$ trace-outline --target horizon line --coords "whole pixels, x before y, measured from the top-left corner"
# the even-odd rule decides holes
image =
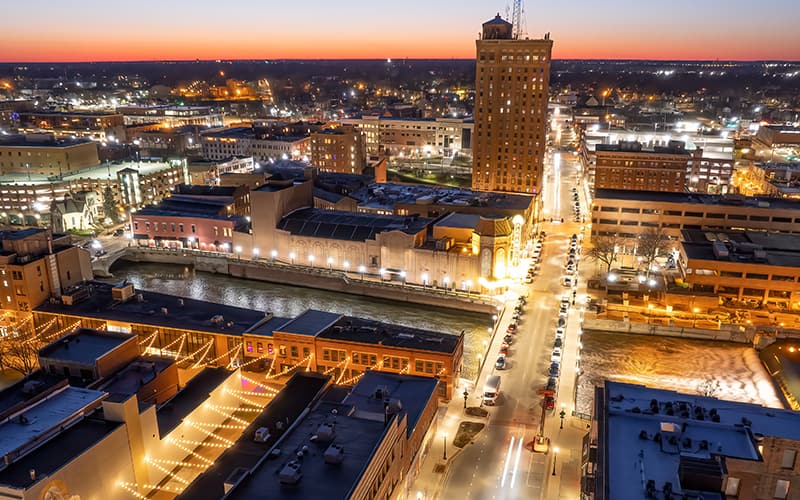
[[[240,59],[230,58],[198,59],[141,59],[119,60],[82,60],[60,61],[0,61],[0,64],[119,64],[150,63],[210,63],[253,62],[325,62],[356,61],[360,62],[379,61],[385,62],[406,61],[475,61],[475,58],[443,57],[436,57],[428,58],[391,57],[387,58],[244,58]],[[576,62],[583,61],[641,62],[681,62],[706,63],[710,62],[721,63],[800,63],[800,59],[666,59],[656,58],[652,59],[640,58],[552,58],[551,62],[570,61]]]

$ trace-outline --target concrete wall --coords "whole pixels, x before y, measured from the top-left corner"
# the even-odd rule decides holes
[[[724,325],[722,330],[710,330],[695,328],[686,328],[619,321],[598,319],[585,319],[581,328],[585,331],[613,333],[626,333],[630,334],[677,337],[704,340],[716,340],[720,341],[753,344],[753,334],[748,331],[741,331],[736,327],[724,328],[731,325]]]

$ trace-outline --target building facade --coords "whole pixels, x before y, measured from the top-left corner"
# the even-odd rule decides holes
[[[4,139],[0,139],[0,175],[13,174],[32,174],[50,176],[60,176],[99,165],[98,147],[96,143],[88,140],[76,139],[54,139],[47,135],[39,136],[30,135],[28,136],[14,136]]]
[[[331,172],[361,174],[366,164],[366,152],[363,134],[353,126],[341,126],[343,127],[332,128],[312,133],[310,138],[311,148],[311,163],[324,171]]]
[[[543,165],[546,147],[547,112],[552,42],[547,35],[543,40],[513,39],[511,24],[498,17],[484,24],[481,39],[477,40],[477,59],[474,114],[475,118],[472,189],[486,191],[504,191],[534,194],[540,193],[543,180]]]
[[[362,132],[365,142],[366,152],[371,157],[377,157],[381,155],[415,158],[429,154],[448,156],[455,154],[471,155],[474,124],[471,120],[442,117],[433,119],[390,117],[375,115],[366,115],[356,118],[342,118],[341,123],[345,125],[352,125]]]
[[[18,130],[22,133],[38,133],[43,132],[52,133],[59,137],[83,137],[101,141],[122,141],[126,140],[124,119],[122,114],[115,113],[63,112],[49,111],[24,111],[19,113]]]
[[[652,150],[644,150],[639,142],[621,142],[616,145],[596,145],[595,189],[636,190],[640,191],[683,192],[688,165],[691,157],[685,150],[683,143],[673,141],[667,148],[656,147]]]

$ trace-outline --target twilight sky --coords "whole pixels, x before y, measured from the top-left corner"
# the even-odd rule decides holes
[[[475,51],[474,41],[482,23],[498,12],[504,14],[509,0],[237,0],[2,0],[0,23],[0,61],[96,61],[202,59],[453,58],[473,58]],[[576,0],[565,2],[527,0],[526,24],[528,33],[534,38],[551,31],[555,58],[583,58],[800,60],[800,8],[795,0]]]

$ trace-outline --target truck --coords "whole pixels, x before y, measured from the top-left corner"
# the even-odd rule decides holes
[[[483,391],[483,403],[489,406],[493,406],[496,402],[500,392],[501,378],[499,375],[489,375],[486,380]]]

